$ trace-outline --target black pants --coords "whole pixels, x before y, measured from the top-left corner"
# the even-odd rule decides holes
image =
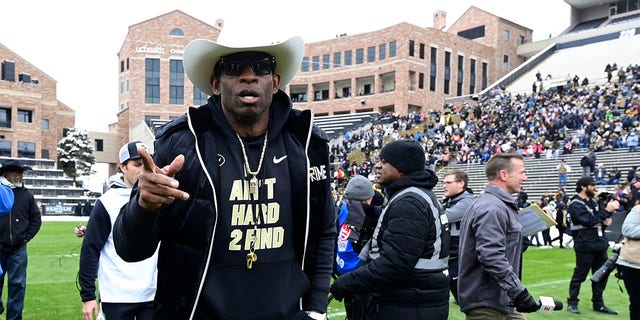
[[[624,282],[626,290],[629,296],[629,303],[630,319],[640,319],[640,269],[637,269],[624,266],[618,266],[622,272]]]
[[[579,301],[579,295],[581,283],[585,281],[590,269],[592,274],[600,268],[608,258],[606,251],[596,253],[588,253],[576,252],[576,266],[570,282],[568,303],[571,305],[577,305]],[[591,281],[592,292],[592,296],[591,300],[594,306],[601,306],[604,304],[602,295],[608,279],[605,279],[599,283]]]
[[[101,305],[102,310],[105,315],[107,320],[153,320],[153,313],[154,309],[153,304],[153,300],[148,302],[134,303],[108,303],[102,302]]]
[[[450,286],[450,290],[456,302],[457,304],[458,302],[458,287],[457,289],[458,281],[458,271],[459,263],[457,258],[454,260],[450,260],[448,270],[449,270]]]

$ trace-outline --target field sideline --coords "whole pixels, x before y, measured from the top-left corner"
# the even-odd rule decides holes
[[[86,217],[54,218],[46,217],[40,232],[30,243],[28,249],[29,261],[25,307],[23,315],[25,320],[40,320],[44,319],[59,320],[82,320],[81,309],[82,305],[76,285],[76,277],[78,268],[81,240],[74,235],[73,228],[77,225],[86,223]],[[549,296],[566,304],[569,280],[573,271],[575,257],[572,249],[562,249],[558,248],[546,249],[532,247],[525,252],[523,282],[534,297]],[[591,308],[590,297],[590,280],[583,283],[581,292],[580,315],[571,314],[563,310],[548,314],[535,313],[528,315],[528,319],[579,319],[583,320],[620,319],[629,319],[627,293],[619,291],[616,277],[611,276],[604,295],[606,305],[620,313],[616,316],[609,316],[594,312]],[[334,320],[346,318],[340,302],[332,301],[329,307],[328,318]],[[465,319],[451,298],[450,319],[454,320]],[[2,299],[6,302],[6,289]],[[621,280],[618,285],[624,287]],[[69,220],[67,221],[50,221],[52,220]]]

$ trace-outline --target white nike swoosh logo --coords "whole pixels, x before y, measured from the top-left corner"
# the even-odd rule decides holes
[[[288,157],[286,156],[288,155],[284,155],[284,156],[277,158],[279,157],[274,156],[273,159],[273,163],[276,164],[280,163],[281,162]]]

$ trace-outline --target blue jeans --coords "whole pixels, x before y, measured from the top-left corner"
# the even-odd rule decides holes
[[[6,307],[6,320],[17,320],[22,319],[22,314],[26,290],[26,277],[28,257],[27,254],[27,244],[25,243],[12,252],[0,252],[0,262],[5,273],[0,278],[0,296],[2,292],[4,284],[5,276],[8,278],[7,283],[8,290],[7,295],[8,297]]]
[[[560,173],[558,177],[558,185],[561,186],[566,187],[567,185],[567,174],[565,173]]]

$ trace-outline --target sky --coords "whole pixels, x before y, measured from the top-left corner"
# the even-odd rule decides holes
[[[115,122],[118,109],[118,53],[130,26],[177,9],[213,26],[218,18],[225,21],[219,40],[229,44],[250,44],[259,45],[285,40],[294,35],[301,36],[306,43],[332,39],[343,33],[350,35],[382,29],[404,21],[424,28],[433,26],[432,14],[436,9],[447,12],[447,25],[451,25],[472,5],[533,30],[533,41],[557,35],[569,27],[569,6],[562,0],[517,1],[513,0],[437,0],[423,1],[417,0],[362,1],[326,0],[315,1],[291,0],[198,1],[138,0],[81,1],[63,0],[23,0],[19,1],[3,1],[0,23],[0,43],[57,81],[58,100],[76,111],[76,127],[80,129],[106,132],[108,124]]]

